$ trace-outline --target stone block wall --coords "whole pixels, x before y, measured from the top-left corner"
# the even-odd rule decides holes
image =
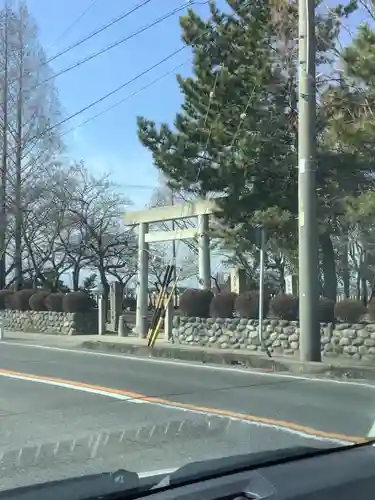
[[[96,310],[91,311],[84,313],[68,313],[49,311],[25,311],[3,310],[5,330],[55,334],[64,335],[98,334],[98,314]]]
[[[238,349],[256,352],[262,352],[258,331],[258,321],[249,319],[191,318],[176,316],[173,321],[173,340],[177,344],[193,345],[224,349]],[[329,324],[321,324],[320,328],[321,336],[321,349],[324,357],[344,357],[359,360],[375,361],[375,323],[363,323],[354,324],[343,323]],[[274,319],[267,319],[263,321],[262,337],[266,346],[275,354],[297,355],[299,350],[299,322]]]

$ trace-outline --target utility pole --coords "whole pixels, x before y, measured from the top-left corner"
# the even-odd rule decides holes
[[[299,295],[300,329],[300,355],[302,361],[321,361],[320,334],[320,328],[317,317],[318,295],[318,249],[316,207],[316,146],[315,142],[316,132],[316,98],[315,75],[316,71],[315,20],[315,0],[299,0],[299,113],[298,136],[298,162],[299,234]]]
[[[173,268],[173,283],[176,283],[177,277],[176,256],[176,242],[173,238],[172,243],[172,262],[174,267]],[[174,288],[174,292],[173,303],[174,307],[177,307],[178,299],[178,291],[177,286],[176,284]],[[170,191],[171,195],[171,205],[174,205],[174,191],[172,187]],[[172,220],[171,225],[172,223],[171,228],[173,232],[175,229],[175,220]]]
[[[8,24],[8,18],[9,14],[7,1],[5,5],[4,22],[4,62],[2,106],[3,114],[2,141],[1,179],[0,192],[0,289],[5,288],[6,282],[6,251],[7,217],[7,202],[6,198],[7,188],[7,178],[8,142],[8,63],[9,59],[8,38],[9,27]]]

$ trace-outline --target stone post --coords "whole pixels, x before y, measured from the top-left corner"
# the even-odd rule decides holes
[[[123,295],[123,285],[119,282],[112,282],[110,285],[110,317],[111,331],[116,332],[118,328],[119,317],[122,311]]]
[[[169,301],[166,307],[166,312],[164,322],[164,341],[168,341],[172,338],[173,320],[174,311],[173,296]]]
[[[98,335],[102,335],[105,333],[106,317],[106,303],[102,295],[101,294],[98,298]]]
[[[230,274],[230,284],[231,292],[233,292],[237,294],[243,293],[246,289],[246,275],[245,270],[239,267],[236,267],[231,269]]]

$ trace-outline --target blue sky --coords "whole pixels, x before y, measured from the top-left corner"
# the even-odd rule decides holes
[[[131,99],[65,136],[70,155],[77,160],[82,159],[93,172],[111,172],[115,181],[123,187],[125,193],[134,203],[134,208],[141,208],[148,202],[152,193],[152,186],[158,185],[158,171],[153,167],[151,155],[138,141],[136,130],[136,116],[143,115],[159,122],[164,121],[171,123],[181,102],[181,98],[175,76],[172,74]],[[119,86],[165,57],[183,45],[180,38],[179,16],[181,12],[119,46],[71,71],[59,76],[56,80],[64,110],[67,116],[72,114]],[[28,0],[27,4],[39,27],[40,40],[50,57],[138,4],[142,0]],[[164,14],[184,4],[183,0],[151,0],[147,5],[112,27],[51,63],[55,72],[59,71],[148,24]],[[189,59],[189,51],[185,50],[148,74],[103,102],[67,123],[66,130],[70,129],[136,91],[153,80]],[[343,38],[346,42],[354,27],[353,22],[343,32]],[[198,3],[193,7],[201,14],[207,13],[207,6]],[[191,66],[188,61],[178,72],[189,74]],[[70,27],[91,4],[91,8],[75,25]],[[217,5],[223,6],[226,1],[220,0]],[[357,14],[354,24],[362,18]],[[335,4],[332,0],[328,0],[329,7]]]
[[[182,100],[174,73],[179,72],[187,76],[191,70],[189,50],[184,50],[157,68],[96,106],[74,118],[65,125],[67,131],[128,96],[182,63],[186,63],[183,67],[132,98],[65,136],[70,158],[78,160],[82,159],[93,173],[111,173],[115,182],[119,184],[128,198],[133,201],[133,209],[141,209],[149,202],[154,188],[158,185],[158,171],[153,165],[151,155],[140,143],[137,137],[136,120],[137,115],[142,115],[160,122],[172,122]],[[65,115],[70,116],[153,65],[182,46],[179,18],[184,10],[130,40],[78,67],[56,78],[56,83]],[[27,5],[39,28],[39,38],[49,58],[139,4],[140,0],[27,0]],[[52,69],[58,72],[147,25],[176,8],[188,3],[181,0],[151,0],[148,4],[118,23],[53,62]],[[363,19],[363,11],[354,16],[342,32],[342,40],[346,44],[355,30],[355,25]],[[198,1],[193,8],[203,16],[208,12],[207,6]],[[333,0],[325,0],[325,7],[331,7],[337,3]],[[217,0],[220,8],[226,4],[225,0]],[[89,7],[87,13],[80,19],[81,14]]]
[[[151,156],[138,140],[136,130],[136,116],[141,115],[160,121],[171,122],[180,105],[181,99],[175,77],[173,73],[138,95],[71,133],[65,136],[71,157],[83,160],[93,172],[111,172],[115,181],[123,186],[124,192],[134,201],[134,208],[142,208],[150,199],[152,188],[131,186],[155,186],[158,182],[158,172],[153,166]],[[179,16],[182,11],[132,39],[57,78],[56,80],[64,110],[67,116],[84,107],[143,71],[183,45],[180,38]],[[40,40],[50,57],[138,4],[142,0],[53,0],[28,0],[27,4],[39,27]],[[180,0],[152,0],[151,2],[104,32],[52,62],[53,70],[57,72],[75,63],[79,60],[128,35],[187,2]],[[136,91],[153,80],[189,59],[189,50],[184,50],[151,72],[103,102],[67,123],[66,130],[75,126]],[[94,3],[85,16],[73,27],[63,34],[91,3]],[[187,75],[191,67],[188,63],[176,71]],[[207,11],[207,6],[195,5],[196,10],[203,14]]]

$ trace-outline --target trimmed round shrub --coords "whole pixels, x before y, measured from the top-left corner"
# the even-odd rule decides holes
[[[213,294],[210,290],[188,289],[183,292],[180,299],[179,308],[182,316],[189,317],[198,317],[205,318],[209,317],[210,308],[210,304],[213,298]]]
[[[299,307],[299,302],[298,298],[288,294],[283,294],[275,297],[271,302],[271,310],[273,315],[278,318],[284,320],[290,321],[294,321],[298,319]]]
[[[238,296],[235,302],[235,309],[241,318],[258,319],[259,315],[259,291],[249,291],[243,293]],[[265,294],[263,298],[263,313],[265,317],[268,313],[269,305],[269,297]]]
[[[7,308],[7,297],[8,297],[14,293],[12,290],[8,289],[2,289],[4,290],[0,290],[0,310],[3,310]]]
[[[220,292],[213,297],[210,304],[210,316],[214,318],[232,318],[233,316],[235,303],[237,296],[237,294],[233,292]]]
[[[90,296],[89,297],[89,310],[92,309],[94,309],[98,307],[98,305],[94,297]]]
[[[93,301],[87,293],[82,291],[72,292],[67,294],[63,296],[62,303],[62,308],[63,312],[68,312],[72,313],[81,312],[86,312],[91,309],[93,305],[92,303]]]
[[[62,304],[64,296],[64,294],[62,293],[51,293],[46,296],[46,297],[44,301],[45,306],[48,311],[62,312],[63,311]]]
[[[31,310],[38,311],[46,311],[47,309],[45,304],[45,300],[46,298],[49,294],[49,292],[44,290],[39,290],[32,295],[29,300],[29,305]]]
[[[335,302],[332,300],[325,297],[320,297],[318,303],[318,318],[319,322],[324,323],[330,323],[334,321],[335,317],[334,309],[335,307]]]
[[[375,298],[371,299],[367,305],[367,312],[371,321],[374,321],[375,319]]]
[[[375,299],[373,299],[368,303],[367,310],[368,308],[368,313],[371,320],[371,321],[375,321]]]
[[[345,299],[336,303],[334,309],[335,318],[338,320],[351,323],[357,323],[367,311],[366,307],[365,307],[361,301],[350,299]]]
[[[22,311],[30,310],[30,303],[29,305],[30,298],[39,290],[31,289],[26,289],[15,292],[14,294],[13,294],[9,296],[10,300],[11,307],[13,310],[17,310]]]
[[[14,310],[14,302],[13,298],[15,293],[16,292],[12,290],[12,292],[11,294],[7,294],[4,299],[5,305],[5,309]]]

